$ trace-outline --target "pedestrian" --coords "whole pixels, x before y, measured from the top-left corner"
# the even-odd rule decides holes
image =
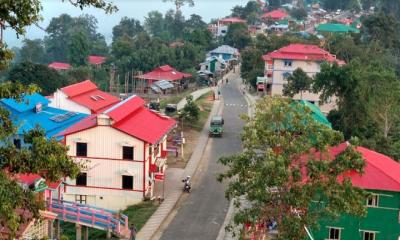
[[[131,224],[131,228],[130,229],[131,233],[130,236],[130,240],[135,240],[136,238],[137,229],[136,228],[134,224]]]

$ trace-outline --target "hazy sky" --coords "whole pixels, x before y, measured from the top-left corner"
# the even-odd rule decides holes
[[[110,42],[112,35],[112,27],[119,23],[121,17],[125,16],[137,19],[142,22],[149,11],[157,10],[163,13],[172,8],[175,9],[173,4],[169,2],[167,4],[161,0],[113,0],[113,3],[119,8],[118,12],[111,15],[107,15],[103,11],[93,8],[87,8],[82,11],[78,8],[75,8],[66,2],[62,4],[61,0],[42,0],[43,4],[42,16],[45,19],[38,25],[43,28],[46,28],[52,18],[58,16],[63,13],[67,13],[73,16],[78,16],[82,14],[90,14],[95,16],[98,20],[98,32],[102,33],[106,38],[107,42]],[[230,14],[230,10],[236,5],[245,5],[248,0],[195,0],[195,7],[184,7],[182,10],[186,18],[192,14],[197,14],[202,16],[204,21],[208,22],[211,18],[218,18],[226,16]],[[7,30],[5,33],[5,41],[10,47],[15,46],[20,46],[23,36],[18,39],[13,31]],[[37,27],[33,26],[28,28],[25,37],[30,39],[41,38],[45,35],[45,32]]]

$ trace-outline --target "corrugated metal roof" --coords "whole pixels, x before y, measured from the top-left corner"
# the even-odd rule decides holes
[[[211,51],[210,52],[210,53],[223,54],[228,54],[233,55],[238,54],[238,49],[235,48],[228,45],[222,45],[220,46],[215,49]]]

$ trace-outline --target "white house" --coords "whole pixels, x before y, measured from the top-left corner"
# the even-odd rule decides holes
[[[320,71],[320,65],[324,62],[336,62],[339,64],[344,64],[344,61],[336,59],[336,56],[331,54],[315,45],[295,44],[291,44],[269,53],[262,57],[265,62],[265,69],[264,76],[266,77],[267,85],[267,90],[270,95],[282,95],[283,91],[283,87],[287,82],[286,78],[291,75],[293,71],[299,68],[305,72],[311,77]],[[297,99],[303,99],[320,106],[322,112],[327,113],[336,107],[334,99],[328,103],[324,104],[320,103],[319,94],[313,93],[308,91],[301,94],[297,94],[292,98]]]
[[[163,180],[165,166],[167,145],[166,136],[176,125],[175,120],[152,111],[145,107],[145,101],[137,96],[131,96],[100,114],[92,115],[81,122],[66,130],[63,134],[65,138],[65,143],[69,148],[68,154],[77,161],[86,165],[76,180],[67,179],[65,187],[64,200],[74,201],[108,209],[117,210],[123,209],[130,205],[138,203],[146,197],[153,197],[154,181],[158,179]]]
[[[120,99],[112,95],[102,91],[98,89],[94,83],[89,80],[86,80],[81,82],[58,89],[53,95],[53,96],[49,98],[50,102],[49,106],[70,111],[83,113],[88,114],[99,113],[112,106],[120,101]]]
[[[213,56],[212,57],[208,57],[205,62],[201,63],[200,64],[200,71],[209,71],[213,73],[220,72],[226,69],[227,65],[227,64],[224,59],[220,58],[222,57]]]

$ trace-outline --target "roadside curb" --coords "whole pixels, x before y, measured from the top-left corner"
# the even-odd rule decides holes
[[[137,233],[137,239],[144,240],[149,240],[153,238],[159,230],[161,226],[171,213],[176,206],[183,193],[181,186],[176,186],[173,193],[167,198],[163,202],[149,219],[141,230]],[[194,150],[182,174],[182,178],[188,175],[193,176],[197,169],[202,158],[202,153],[205,149],[207,145],[209,139],[208,134],[208,130],[207,126],[209,125],[212,116],[217,113],[222,105],[223,100],[216,100],[213,102],[213,106],[209,116],[203,127],[203,128],[199,137],[197,145]],[[208,90],[215,90],[212,87]]]

